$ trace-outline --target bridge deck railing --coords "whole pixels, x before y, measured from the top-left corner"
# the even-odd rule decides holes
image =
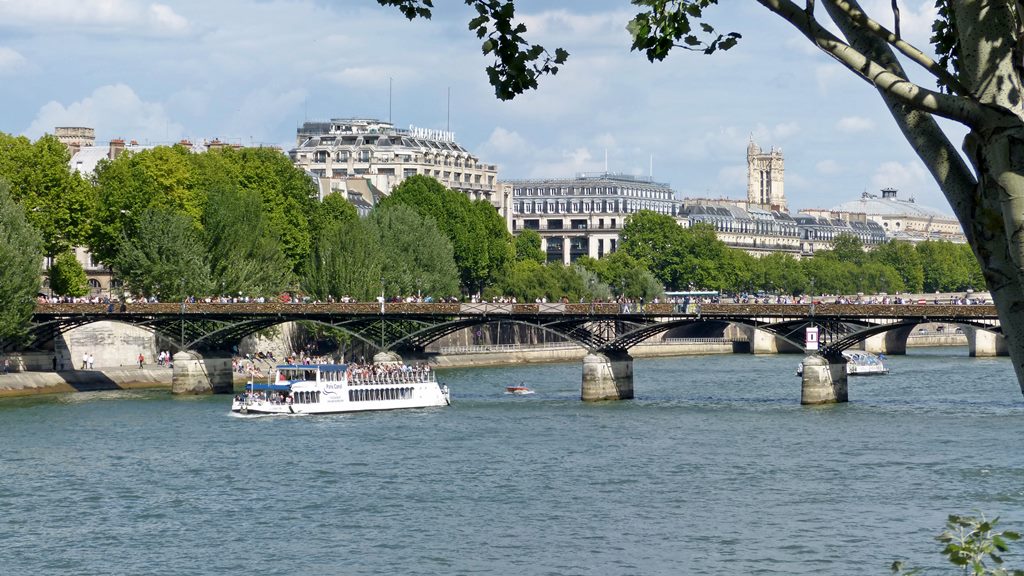
[[[820,303],[811,308],[808,304],[739,304],[723,303],[691,305],[688,310],[676,303],[624,304],[603,302],[502,304],[488,303],[304,303],[185,303],[137,303],[123,305],[91,304],[36,304],[36,313],[44,315],[95,315],[123,313],[165,315],[251,315],[262,316],[276,314],[292,316],[337,314],[342,315],[400,314],[421,315],[568,315],[725,316],[778,318],[816,316],[875,318],[923,317],[964,318],[997,318],[995,307],[991,305],[907,304],[897,305]]]

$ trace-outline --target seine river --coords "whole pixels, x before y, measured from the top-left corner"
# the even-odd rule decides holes
[[[799,406],[798,356],[729,355],[635,361],[635,401],[589,405],[579,402],[580,364],[445,371],[440,376],[454,391],[449,408],[319,417],[239,418],[228,415],[229,396],[175,399],[164,391],[87,393],[0,401],[0,536],[3,574],[379,574],[674,575],[701,572],[715,574],[886,574],[894,558],[927,568],[944,566],[935,537],[949,514],[979,511],[1002,516],[1004,527],[1024,530],[1024,402],[1007,359],[968,359],[964,348],[918,350],[891,360],[892,375],[851,380],[849,404],[814,408]],[[534,397],[505,396],[503,386],[521,381],[537,389]],[[1014,568],[1024,564],[1024,553],[1009,557]]]

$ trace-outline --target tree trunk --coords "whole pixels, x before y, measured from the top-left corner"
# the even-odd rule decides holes
[[[964,149],[971,160],[979,177],[969,218],[960,220],[968,234],[995,304],[1019,385],[1024,394],[1024,120],[1017,119],[1013,127],[996,127],[983,131],[972,132],[965,140]]]

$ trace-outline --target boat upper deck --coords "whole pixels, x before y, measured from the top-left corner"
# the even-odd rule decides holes
[[[303,383],[337,383],[352,386],[369,386],[411,384],[436,382],[435,372],[426,364],[414,366],[402,364],[351,364],[288,364],[278,365],[276,369],[275,384],[279,386]]]

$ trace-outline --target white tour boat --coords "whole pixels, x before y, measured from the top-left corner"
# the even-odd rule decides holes
[[[447,386],[438,384],[434,373],[428,366],[418,367],[397,364],[359,365],[331,364],[288,364],[277,366],[273,379],[266,383],[248,382],[244,392],[234,398],[231,411],[240,414],[320,414],[442,406],[450,405],[450,394]]]
[[[847,361],[846,368],[847,375],[883,375],[888,374],[889,370],[883,363],[883,357],[868,352],[858,351],[843,351],[842,354]],[[803,372],[803,364],[802,362],[797,365],[796,376],[802,376]]]
[[[881,357],[872,353],[860,351],[844,351],[843,355],[847,360],[846,371],[848,375],[883,375],[888,374],[889,370],[884,364]]]

